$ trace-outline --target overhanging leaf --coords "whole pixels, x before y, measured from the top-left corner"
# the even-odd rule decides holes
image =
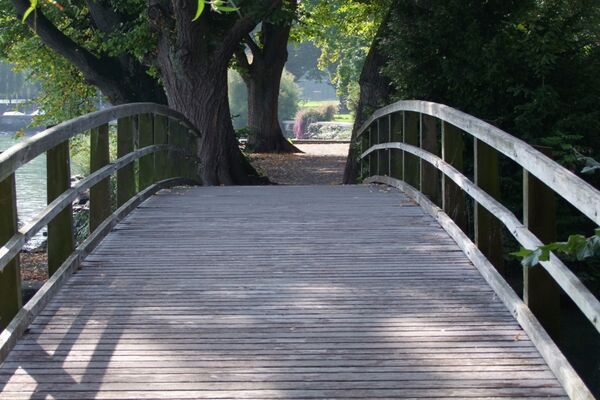
[[[205,8],[205,0],[198,0],[198,4],[196,13],[192,21],[195,21],[200,18]]]
[[[31,13],[34,12],[37,7],[38,0],[30,0],[30,6],[25,12],[22,19],[22,21],[24,24],[26,20]]]

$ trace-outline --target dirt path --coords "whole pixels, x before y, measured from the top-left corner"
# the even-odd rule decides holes
[[[339,144],[298,144],[297,147],[305,153],[301,154],[250,154],[250,159],[254,167],[262,174],[268,177],[273,182],[278,184],[293,185],[336,185],[342,183],[343,175],[349,144]]]

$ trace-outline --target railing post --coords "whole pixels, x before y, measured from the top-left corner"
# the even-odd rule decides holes
[[[463,190],[444,174],[442,174],[442,208],[465,233],[468,228],[468,223],[465,192],[461,191]],[[464,168],[464,139],[461,130],[447,122],[443,122],[442,127],[442,159],[462,173]]]
[[[195,132],[192,133],[190,133],[190,151],[192,152],[193,156],[190,162],[191,169],[190,174],[191,172],[191,178],[201,184],[202,180],[201,172],[199,167],[198,146],[198,141],[199,139]]]
[[[121,206],[134,196],[136,192],[136,181],[134,171],[134,162],[117,171],[117,207]],[[117,157],[120,158],[134,151],[134,122],[132,117],[125,117],[118,120],[117,129]]]
[[[73,222],[72,205],[69,205],[56,216],[48,225],[48,240],[47,244],[48,258],[48,269],[49,277],[53,275],[74,250]],[[47,200],[49,204],[71,187],[70,177],[70,168],[69,141],[67,140],[47,151]]]
[[[390,121],[391,137],[390,141],[395,142],[403,142],[404,112],[396,113],[390,115],[391,119]],[[403,175],[404,151],[397,149],[393,149],[392,152],[393,156],[391,156],[391,167],[390,176],[391,176],[397,179],[403,179]]]
[[[370,146],[370,140],[368,132],[363,132],[363,133],[360,140],[361,146],[361,154],[367,150]],[[365,158],[361,159],[361,176],[363,181],[365,178],[365,172],[370,172],[369,159],[370,161],[370,155],[369,155]]]
[[[441,186],[439,172],[435,167],[424,161],[421,161],[421,180],[420,184],[422,193],[429,197],[432,202],[440,206],[442,205],[441,196]],[[422,149],[439,156],[440,152],[438,144],[437,122],[435,118],[431,116],[422,114],[421,119],[421,145]]]
[[[420,114],[412,112],[405,112],[405,118],[404,141],[407,144],[420,147]],[[405,151],[404,158],[404,180],[410,185],[420,191],[420,158],[406,152]]]
[[[392,116],[393,115],[389,114],[387,120],[387,124],[388,138],[387,142],[388,144],[392,142]],[[392,149],[388,149],[387,151],[388,157],[388,167],[387,176],[391,177],[392,175]]]
[[[381,144],[390,142],[390,135],[389,116],[379,118],[377,121],[378,141]],[[378,175],[383,176],[389,176],[390,168],[390,150],[388,149],[378,151],[379,157],[378,165],[379,163]]]
[[[376,175],[377,169],[378,171],[377,156],[372,151],[369,156],[369,176],[373,176]],[[369,141],[369,147],[371,147],[377,144],[376,137],[374,133],[373,132],[373,128],[371,125],[368,129]]]
[[[499,223],[493,215],[480,205],[476,203],[474,212],[475,232],[475,243],[482,252],[495,267],[502,273],[504,266],[502,251],[502,245],[501,228]],[[500,196],[499,164],[497,151],[480,140],[474,139],[475,184],[497,200],[499,200]]]
[[[21,282],[19,262],[19,254],[15,258],[8,263],[0,274],[0,332],[6,327],[22,306]],[[18,231],[17,218],[17,211],[15,181],[15,175],[12,174],[0,182],[0,245],[5,243]]]
[[[110,178],[106,178],[90,188],[90,233],[94,231],[111,213],[111,201]],[[109,129],[108,124],[104,124],[91,130],[90,141],[90,171],[94,172],[109,164]]]
[[[524,267],[523,272],[523,297],[525,302],[546,330],[553,338],[558,339],[560,332],[560,287],[543,267],[537,265],[531,268]],[[539,180],[524,170],[523,175],[523,202],[524,225],[544,243],[555,242],[557,237],[556,226],[556,200],[554,192]],[[551,149],[538,147],[536,148],[548,156],[551,156]]]
[[[376,174],[379,175],[383,175],[381,174],[382,164],[382,159],[381,155],[382,151],[381,150],[377,150],[376,155],[377,153],[377,165]],[[379,117],[376,121],[376,130],[377,144],[378,144],[382,143],[380,121]]]
[[[152,185],[154,181],[155,169],[155,154],[150,154],[139,158],[139,189],[140,191]],[[139,116],[139,148],[150,146],[154,144],[153,118],[151,114],[143,114]]]
[[[168,135],[168,126],[169,122],[168,117],[160,115],[154,115],[153,129],[154,131],[154,144],[169,144]],[[155,181],[163,180],[169,177],[169,166],[168,151],[161,151],[155,154]]]

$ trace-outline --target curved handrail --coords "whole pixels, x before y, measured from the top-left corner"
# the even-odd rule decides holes
[[[18,254],[28,240],[45,226],[54,226],[54,234],[48,235],[55,245],[64,242],[68,246],[48,248],[49,260],[51,253],[55,255],[54,272],[46,283],[23,308],[20,303],[20,281],[4,281],[13,293],[0,295],[0,302],[4,301],[0,318],[13,319],[4,331],[0,332],[0,363],[4,359],[28,325],[52,295],[78,266],[83,259],[117,223],[146,199],[161,189],[183,184],[198,184],[198,165],[195,161],[197,145],[196,139],[201,136],[200,132],[180,113],[165,106],[151,103],[135,103],[113,107],[76,118],[45,130],[17,144],[0,154],[0,182],[3,186],[0,201],[7,206],[0,208],[0,226],[3,243],[0,243],[0,279],[6,279],[19,274],[18,265],[7,274],[2,274]],[[47,151],[49,162],[49,183],[54,182],[53,200],[26,225],[18,230],[16,219],[15,172],[23,165]],[[70,175],[68,142],[70,138],[88,131],[93,132],[90,147],[95,158],[93,172],[72,187],[68,180]],[[77,249],[72,241],[73,233],[72,213],[64,213],[84,190],[98,188],[96,195],[90,194],[90,212],[95,211],[95,228]],[[119,159],[109,162],[108,127],[112,121],[117,121],[117,131]],[[120,206],[115,212],[111,211],[108,185],[97,186],[102,182],[108,182],[108,178],[117,172],[117,188],[123,191],[116,193]],[[140,191],[138,192],[132,162],[140,161],[138,172]],[[184,154],[184,163],[172,156],[177,153]],[[139,149],[135,143],[136,132],[139,133]],[[133,120],[138,117],[139,126],[137,131]],[[164,153],[162,158],[158,158],[158,153]]]
[[[38,232],[63,210],[87,190],[123,167],[144,156],[166,150],[183,153],[183,151],[172,145],[152,145],[137,150],[92,173],[67,190],[44,208],[41,212],[28,223],[21,228],[15,235],[0,248],[0,274],[6,266],[19,252],[28,240],[32,238]]]
[[[538,238],[507,208],[475,184],[453,167],[439,157],[418,147],[398,142],[392,142],[373,146],[360,155],[362,159],[376,150],[399,149],[412,154],[424,160],[445,174],[478,203],[494,215],[504,224],[519,243],[526,248],[536,248],[543,245],[542,241]],[[558,257],[552,254],[550,260],[540,262],[543,266],[580,309],[596,329],[600,333],[600,302],[581,282]]]
[[[415,112],[432,116],[458,127],[467,133],[484,142],[516,162],[549,187],[558,188],[557,193],[594,222],[600,226],[600,191],[537,150],[525,142],[486,122],[451,107],[441,104],[415,100],[406,100],[397,102],[379,109],[362,125],[357,134],[357,138],[361,136],[373,122],[382,117],[402,111]]]
[[[18,168],[61,143],[88,130],[121,118],[151,113],[173,118],[185,124],[189,130],[200,136],[200,133],[184,115],[163,105],[152,103],[132,103],[112,107],[72,119],[45,130],[11,147],[0,154],[0,182],[16,171]]]
[[[478,204],[497,218],[525,248],[535,248],[543,245],[542,241],[506,207],[446,161],[445,151],[460,151],[460,147],[453,148],[449,141],[442,139],[442,158],[418,145],[392,141],[392,114],[402,113],[404,124],[402,131],[407,141],[415,140],[414,118],[407,121],[405,111],[435,117],[444,123],[442,132],[453,126],[470,135],[513,160],[555,192],[563,197],[583,214],[600,226],[600,191],[596,189],[528,144],[485,122],[450,107],[440,104],[414,100],[398,102],[377,110],[359,129],[357,138],[362,150],[361,161],[377,151],[377,171],[373,172],[369,158],[369,177],[364,182],[371,183],[381,183],[397,187],[404,191],[440,222],[467,255],[515,316],[536,346],[571,398],[590,399],[592,395],[533,315],[530,309],[514,292],[476,246],[445,212],[447,204],[442,200],[444,211],[419,190],[432,191],[429,186],[423,186],[432,173],[421,169],[419,189],[406,182],[387,175],[392,175],[392,152],[388,153],[388,171],[380,172],[382,167],[379,151],[396,149],[415,157],[408,172],[407,159],[403,158],[402,174],[413,181],[416,163],[426,162],[442,173],[442,179],[449,178]],[[600,333],[600,302],[567,267],[559,258],[552,253],[548,261],[541,262],[542,266],[575,303],[596,329]],[[367,130],[371,133],[374,122],[379,143],[372,144],[370,134],[366,140],[368,149],[362,149],[365,140],[360,138]],[[381,117],[387,117],[388,139],[381,140]],[[431,127],[421,120],[419,129],[422,135],[432,135]],[[475,158],[477,166],[494,165],[493,161]],[[485,180],[491,177],[488,170]],[[428,140],[433,140],[433,136],[428,136]]]

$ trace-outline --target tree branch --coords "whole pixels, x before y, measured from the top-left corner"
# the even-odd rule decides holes
[[[26,19],[26,23],[40,38],[47,46],[66,59],[82,72],[86,82],[99,88],[109,99],[114,105],[134,101],[150,101],[165,102],[166,98],[155,81],[145,74],[144,69],[138,61],[132,70],[139,74],[132,78],[126,68],[132,65],[115,57],[97,56],[84,47],[77,43],[61,31],[45,16],[41,10],[37,9],[35,13],[35,19],[33,13]],[[11,0],[20,20],[30,5],[29,0]],[[141,76],[139,72],[144,72]]]

